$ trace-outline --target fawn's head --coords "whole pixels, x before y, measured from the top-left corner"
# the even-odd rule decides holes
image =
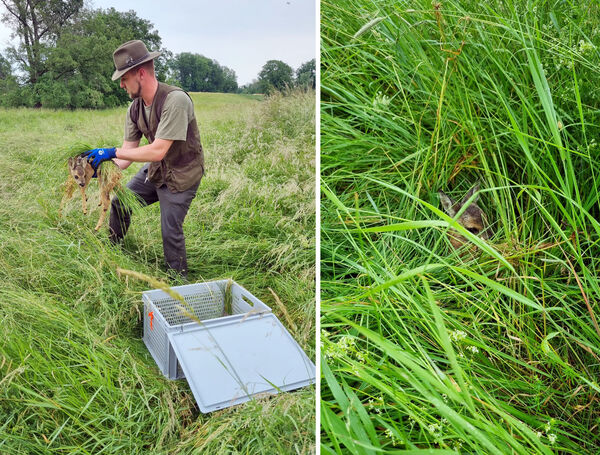
[[[486,215],[476,203],[479,198],[478,194],[473,201],[467,206],[457,221],[460,225],[473,234],[477,235],[486,240],[490,238],[490,234]],[[444,210],[449,216],[454,217],[474,194],[479,191],[481,185],[477,184],[470,189],[460,201],[455,201],[441,191],[438,192]],[[448,233],[449,239],[454,248],[458,248],[468,242],[466,238],[451,228]]]
[[[92,167],[87,160],[86,156],[77,156],[69,158],[68,163],[70,173],[78,184],[79,186],[84,187],[86,186],[94,172]]]

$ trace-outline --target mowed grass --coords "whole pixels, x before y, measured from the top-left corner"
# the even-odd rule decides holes
[[[598,36],[600,32],[598,3],[589,1],[577,3],[512,1],[374,2],[355,0],[344,2],[322,1],[322,74],[321,138],[322,200],[321,219],[322,323],[322,453],[545,454],[600,454],[600,278],[600,152],[598,148],[600,92]],[[494,234],[488,243],[472,235],[443,213],[437,193],[440,189],[458,199],[479,180],[482,186],[479,204],[488,215]],[[452,251],[445,233],[453,226],[474,243],[475,253]]]
[[[0,454],[58,454],[315,453],[314,387],[267,397],[207,415],[200,414],[186,381],[170,381],[163,378],[141,340],[141,292],[150,288],[147,283],[116,274],[117,266],[170,282],[164,271],[158,205],[136,210],[124,246],[112,247],[107,239],[106,223],[98,234],[93,231],[98,216],[96,183],[90,185],[89,215],[83,216],[78,192],[67,204],[60,220],[57,213],[68,168],[60,153],[73,144],[118,145],[122,142],[125,108],[103,111],[0,110],[0,412]],[[315,231],[314,174],[315,109],[314,92],[275,96],[263,101],[234,95],[192,94],[205,152],[206,174],[184,222],[191,282],[231,277],[268,304],[311,358],[315,356],[314,331],[315,309]],[[142,164],[134,164],[125,172],[125,182]]]

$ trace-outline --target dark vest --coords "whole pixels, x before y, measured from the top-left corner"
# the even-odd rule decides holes
[[[187,127],[187,137],[185,141],[174,141],[163,159],[159,162],[150,162],[148,169],[148,179],[158,187],[166,185],[171,192],[182,192],[200,182],[204,172],[204,159],[200,136],[195,116],[193,113]],[[136,122],[138,128],[147,139],[149,143],[153,143],[160,119],[163,107],[167,94],[173,91],[182,89],[159,82],[158,88],[154,98],[148,119],[147,120],[142,97],[134,99],[130,113],[132,121]]]

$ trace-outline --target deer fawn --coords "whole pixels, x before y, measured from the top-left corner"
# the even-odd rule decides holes
[[[490,238],[490,234],[486,215],[476,203],[480,196],[476,196],[458,219],[458,223],[474,235],[477,235],[486,240]],[[478,192],[481,184],[477,184],[468,191],[461,201],[457,202],[452,199],[441,191],[438,192],[443,209],[450,217],[454,217],[473,195]],[[448,237],[453,248],[458,249],[469,241],[454,229],[448,230]]]
[[[88,185],[94,174],[94,170],[85,156],[80,155],[69,158],[68,165],[70,174],[67,180],[65,188],[65,192],[60,205],[59,212],[59,216],[61,216],[63,206],[67,200],[71,198],[77,185],[81,192],[83,213],[87,214],[86,201],[87,203],[86,190]],[[107,172],[103,171],[99,168],[97,172],[100,191],[100,204],[103,208],[96,226],[94,230],[98,231],[103,223],[110,204],[110,194],[119,184],[121,177],[121,172]]]

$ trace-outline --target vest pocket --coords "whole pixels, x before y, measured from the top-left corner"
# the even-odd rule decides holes
[[[147,179],[156,185],[160,186],[165,183],[164,178],[164,174],[163,170],[165,166],[163,162],[153,162],[148,165],[147,174]]]
[[[165,182],[171,191],[179,192],[184,191],[199,183],[203,175],[203,169],[201,156],[197,153],[193,160],[189,162],[184,166],[172,167],[167,170]]]

